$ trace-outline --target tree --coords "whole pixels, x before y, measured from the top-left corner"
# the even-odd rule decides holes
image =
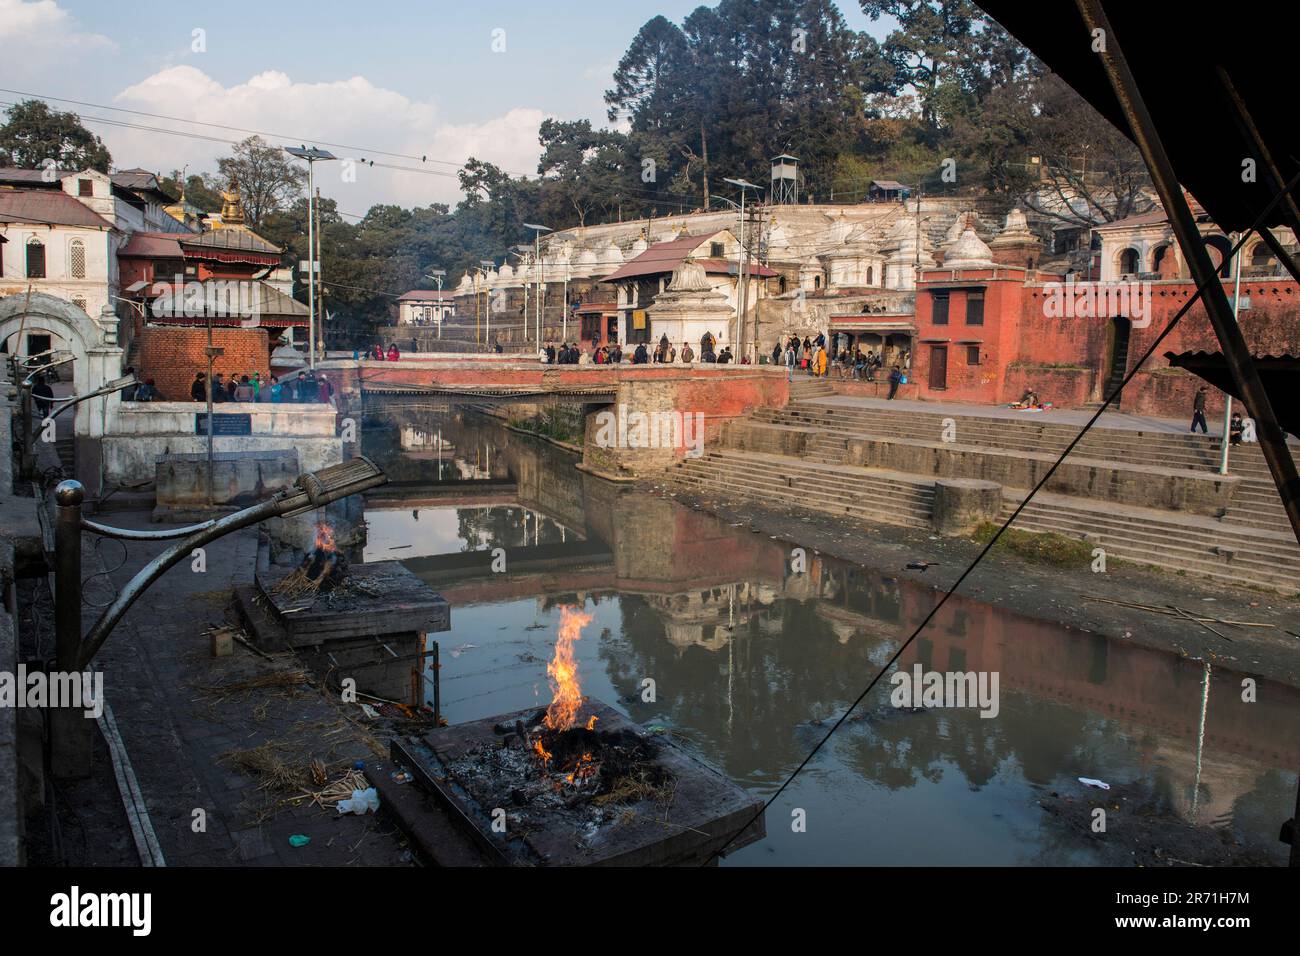
[[[1089,226],[1114,221],[1154,209],[1148,171],[1136,146],[1054,73],[1046,75],[1035,84],[1031,107],[1034,117],[1025,119],[1026,144],[1032,155],[1039,155],[1047,188],[1046,195],[1029,195],[1025,202],[1036,212],[1074,225]]]
[[[280,210],[302,193],[307,176],[306,171],[298,165],[280,148],[267,143],[258,136],[251,136],[235,145],[231,156],[218,160],[218,167],[226,188],[236,184],[241,193],[246,218],[251,226],[257,227],[268,214]]]
[[[627,167],[626,153],[627,138],[616,131],[594,130],[589,120],[561,121],[548,118],[539,127],[539,140],[544,149],[537,170],[543,177],[543,194],[562,200],[563,208],[555,211],[566,219],[573,214],[577,215],[578,225],[585,225],[587,217],[594,209],[609,209],[618,200],[620,182]]]
[[[220,192],[220,186],[210,174],[191,174],[186,177],[183,193],[186,201],[204,213],[220,212],[224,202]],[[160,179],[160,188],[174,200],[180,200],[182,193],[180,178],[183,174],[181,170],[173,170],[169,176]]]
[[[894,18],[900,26],[886,38],[882,51],[893,67],[898,81],[916,90],[924,123],[933,134],[939,128],[938,111],[940,90],[946,84],[959,84],[978,61],[980,50],[975,37],[989,21],[971,0],[859,0],[862,11],[875,22],[883,15]]]
[[[27,100],[13,105],[7,111],[7,122],[0,129],[0,163],[27,169],[43,168],[51,159],[57,168],[63,170],[94,169],[107,174],[111,163],[110,153],[99,138],[85,128],[75,113],[54,111],[42,100]]]

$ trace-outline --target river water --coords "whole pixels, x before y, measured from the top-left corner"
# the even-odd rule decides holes
[[[366,561],[399,559],[451,602],[451,631],[440,635],[443,715],[453,724],[548,703],[547,674],[562,605],[583,606],[592,617],[576,647],[583,691],[677,741],[747,790],[766,800],[806,756],[936,602],[938,591],[890,572],[823,559],[810,549],[800,565],[794,547],[635,488],[602,481],[574,469],[575,456],[471,411],[401,407],[365,420],[362,447],[393,479],[366,503]],[[1039,805],[1057,793],[1089,807],[1106,805],[1106,794],[1078,783],[1080,776],[1122,785],[1132,798],[1254,845],[1273,862],[1286,862],[1277,827],[1294,812],[1295,768],[1300,765],[1300,693],[1282,685],[1259,682],[1256,703],[1242,702],[1241,674],[1022,615],[956,595],[899,660],[905,670],[997,672],[1000,690],[997,716],[983,719],[977,709],[900,710],[890,705],[891,685],[884,679],[768,811],[766,838],[729,856],[722,865],[1054,865],[1108,861],[1089,834]],[[492,571],[478,552],[495,550],[505,567]]]

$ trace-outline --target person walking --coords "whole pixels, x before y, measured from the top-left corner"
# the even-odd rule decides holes
[[[198,372],[190,388],[191,400],[195,402],[206,402],[206,377],[204,372]]]
[[[1207,390],[1206,386],[1201,386],[1194,395],[1193,404],[1193,416],[1190,431],[1194,434],[1199,423],[1203,434],[1209,433],[1205,414]]]
[[[791,345],[786,348],[784,359],[787,370],[787,379],[788,383],[793,381],[793,374],[797,360],[795,346]]]
[[[898,388],[902,380],[902,373],[898,365],[894,365],[888,377],[889,383],[889,392],[887,397],[888,401],[894,399]]]
[[[684,341],[682,347],[680,354],[681,361],[685,364],[691,364],[694,359],[694,355],[693,351],[690,347],[689,343]]]
[[[42,421],[47,418],[52,406],[54,394],[46,374],[39,374],[31,390],[32,397],[39,417]]]
[[[270,386],[269,390],[270,396],[271,403],[280,403],[283,399],[284,388],[280,383],[277,377],[273,375],[270,379]]]

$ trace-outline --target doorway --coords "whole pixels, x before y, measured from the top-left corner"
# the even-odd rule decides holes
[[[929,377],[928,385],[930,389],[938,390],[947,389],[948,346],[944,345],[933,345],[930,350]]]
[[[1132,323],[1127,317],[1116,316],[1111,319],[1109,358],[1100,398],[1103,400],[1117,389],[1125,376],[1127,369]],[[1121,403],[1122,395],[1111,404],[1117,409]]]

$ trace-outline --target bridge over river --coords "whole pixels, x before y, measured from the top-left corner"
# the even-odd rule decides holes
[[[377,399],[399,403],[413,398],[430,403],[572,403],[582,406],[585,422],[583,470],[611,478],[628,478],[662,469],[684,455],[690,446],[683,428],[677,428],[673,445],[661,441],[612,443],[596,438],[601,426],[600,412],[613,410],[617,416],[644,415],[655,421],[671,416],[700,423],[705,441],[715,438],[724,423],[757,407],[779,407],[787,404],[789,393],[785,369],[770,366],[694,364],[549,365],[512,356],[418,354],[393,362],[368,360],[328,360],[317,366],[338,387],[345,411],[352,413]]]

